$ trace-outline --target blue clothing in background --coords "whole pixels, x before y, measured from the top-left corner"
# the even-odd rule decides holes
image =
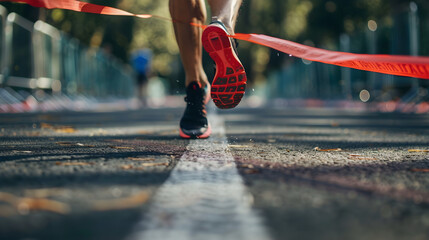
[[[138,50],[132,53],[131,60],[132,65],[135,71],[139,74],[146,74],[150,65],[152,54],[151,50],[147,49],[141,49],[143,50]]]

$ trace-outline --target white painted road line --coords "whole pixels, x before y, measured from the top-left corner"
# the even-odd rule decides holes
[[[211,137],[205,140],[191,140],[187,151],[182,157],[166,182],[162,185],[153,198],[148,211],[141,222],[135,227],[134,232],[130,235],[129,240],[141,240],[145,239],[158,240],[184,240],[199,239],[210,240],[214,239],[231,240],[266,240],[270,239],[261,217],[251,208],[252,198],[247,191],[242,179],[237,170],[233,157],[229,151],[223,122],[220,117],[213,114],[210,118],[214,131]]]

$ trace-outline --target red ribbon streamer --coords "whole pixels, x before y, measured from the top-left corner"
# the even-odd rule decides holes
[[[264,35],[258,34],[242,34],[238,33],[229,37],[231,37],[269,47],[288,54],[301,58],[313,61],[345,67],[374,72],[425,79],[429,79],[429,57],[404,56],[388,55],[356,54],[325,50],[307,46],[293,42]],[[110,15],[133,16],[143,18],[158,17],[156,18],[168,19],[163,17],[147,14],[135,14],[115,8],[99,5],[83,2],[76,0],[0,0],[4,1],[26,3],[33,6],[51,9],[57,8],[90,13]],[[205,26],[192,23],[190,24],[204,28]]]
[[[146,14],[133,14],[129,12],[115,8],[111,7],[94,4],[84,2],[76,0],[0,0],[0,1],[4,1],[22,3],[26,3],[32,6],[37,7],[51,9],[64,9],[73,11],[90,13],[107,15],[128,16],[133,16],[143,18],[150,18],[154,15]]]
[[[242,34],[238,33],[231,37],[238,39],[260,44],[297,57],[313,61],[345,67],[374,72],[425,79],[429,79],[429,57],[404,56],[392,55],[357,54],[325,50],[307,46],[293,42],[264,35],[256,34]]]

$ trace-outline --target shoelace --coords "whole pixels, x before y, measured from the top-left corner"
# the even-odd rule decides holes
[[[184,99],[187,104],[188,108],[190,112],[195,114],[195,113],[202,116],[205,116],[205,111],[204,97],[202,93],[200,97],[199,94],[193,94],[189,96],[186,96]]]

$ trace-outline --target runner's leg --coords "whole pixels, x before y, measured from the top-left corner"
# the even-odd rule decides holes
[[[210,5],[212,17],[217,19],[217,20],[222,22],[225,26],[230,34],[234,34],[234,30],[237,17],[238,16],[238,12],[242,2],[242,0],[208,0],[209,5]]]
[[[247,79],[244,67],[238,57],[236,49],[236,42],[229,38],[228,35],[233,35],[239,8],[241,4],[242,0],[209,0],[212,14],[212,22],[204,29],[202,36],[202,40],[204,48],[216,64],[216,73],[211,85],[211,96],[216,106],[222,109],[228,109],[236,107],[244,96],[247,82]]]
[[[205,108],[209,98],[209,84],[202,65],[202,44],[201,40],[202,34],[202,30],[200,27],[192,26],[188,23],[204,24],[206,19],[206,10],[204,0],[170,0],[170,12],[174,22],[174,28],[179,49],[186,76],[186,95],[185,100],[187,104],[186,108],[179,125],[179,130],[181,138],[206,138],[210,136],[211,132],[211,128],[208,122]]]
[[[201,40],[202,30],[200,27],[192,26],[188,23],[194,22],[200,24],[204,24],[206,20],[206,9],[204,0],[170,0],[169,4],[171,17],[178,22],[173,23],[177,42],[179,47],[180,53],[186,76],[186,86],[195,81],[199,82],[204,88],[208,83],[207,77],[203,69],[202,60],[202,47]]]

